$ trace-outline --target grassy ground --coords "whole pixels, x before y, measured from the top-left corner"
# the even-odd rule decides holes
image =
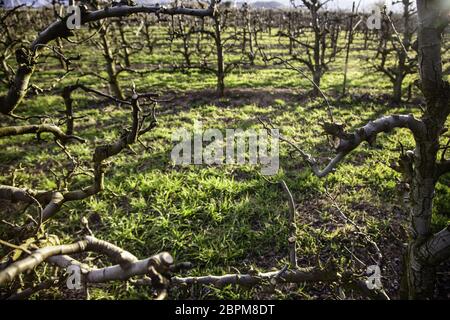
[[[166,97],[177,96],[174,100],[158,105],[158,127],[142,138],[148,149],[139,144],[112,159],[107,172],[104,192],[83,201],[68,203],[45,227],[46,235],[54,235],[61,243],[72,242],[82,232],[81,217],[87,217],[96,237],[113,242],[141,258],[164,250],[171,253],[177,261],[191,261],[195,267],[186,273],[190,275],[220,274],[281,268],[287,264],[287,199],[278,184],[273,184],[262,178],[259,166],[174,166],[170,160],[172,132],[181,127],[192,129],[194,120],[202,120],[204,128],[218,128],[224,132],[226,128],[261,128],[257,117],[269,118],[281,132],[318,158],[323,165],[332,154],[318,122],[327,117],[325,105],[320,99],[311,99],[308,93],[311,88],[309,82],[297,73],[278,66],[238,69],[226,78],[227,95],[219,99],[214,93],[215,79],[213,75],[198,71],[183,72],[162,68],[143,76],[125,73],[120,81],[129,94],[133,78],[139,92],[159,92]],[[280,147],[280,172],[270,180],[284,179],[292,192],[297,206],[297,235],[299,264],[304,267],[333,262],[341,269],[365,270],[364,264],[372,265],[373,248],[339,214],[336,205],[376,241],[384,255],[382,269],[382,282],[391,296],[397,297],[400,275],[401,253],[407,239],[407,212],[400,204],[401,194],[397,186],[400,176],[388,166],[399,156],[401,142],[405,148],[412,148],[413,140],[406,131],[399,130],[389,135],[380,135],[375,147],[362,146],[350,155],[334,173],[323,179],[316,178],[305,163],[286,144]],[[32,135],[0,140],[0,183],[10,184],[14,177],[15,186],[38,189],[53,189],[57,187],[57,177],[63,173],[69,161],[49,136],[44,134],[39,142]],[[385,114],[406,113],[420,114],[420,100],[395,106],[390,105],[384,94],[390,93],[390,83],[381,75],[368,69],[367,58],[374,54],[369,51],[353,51],[350,59],[349,80],[350,95],[338,101],[332,100],[334,117],[350,130]],[[76,114],[75,133],[88,141],[84,144],[69,144],[68,149],[88,165],[95,145],[115,140],[130,122],[130,110],[111,104],[99,104],[92,96],[77,92],[74,96]],[[172,290],[171,298],[297,298],[302,299],[335,298],[339,296],[338,288],[321,284],[299,285],[279,287],[260,287],[249,290],[233,287],[218,289],[206,287],[180,288]],[[92,286],[89,291],[92,299],[122,299],[149,298],[153,293],[147,288],[119,282]],[[58,115],[64,108],[63,99],[56,93],[34,96],[23,102],[17,113],[22,116],[41,114]],[[74,52],[79,51],[84,55],[75,72],[62,81],[60,86],[73,83],[81,76],[80,71],[102,70],[103,61],[100,52],[93,53],[85,44],[77,48],[67,46]],[[450,213],[450,190],[448,180],[438,184],[434,220],[436,230],[448,224]],[[166,48],[158,48],[152,56],[143,50],[132,56],[132,65],[150,69],[157,64],[169,65],[181,57],[169,54]],[[342,82],[343,58],[341,53],[323,79],[322,87],[333,99]],[[55,60],[47,59],[50,64],[40,67],[32,81],[44,88],[50,86],[55,76],[62,73]],[[0,218],[20,224],[25,218],[14,211],[10,204],[0,203]],[[87,84],[102,90],[107,90],[93,75],[80,78]],[[44,298],[61,298],[65,295],[56,289],[34,296]],[[70,188],[86,186],[91,178],[80,176]],[[12,238],[5,225],[0,225],[0,233]],[[40,268],[36,272],[43,277],[50,272]],[[444,272],[438,281],[445,282],[449,274]],[[10,119],[1,117],[1,123],[11,123]],[[100,267],[104,262],[96,259],[95,264]],[[438,296],[446,297],[442,288]]]

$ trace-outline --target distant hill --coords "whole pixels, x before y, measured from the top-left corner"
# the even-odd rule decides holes
[[[253,1],[255,2],[250,2],[250,6],[254,8],[258,8],[275,9],[280,9],[284,7],[285,7],[285,5],[277,1]]]

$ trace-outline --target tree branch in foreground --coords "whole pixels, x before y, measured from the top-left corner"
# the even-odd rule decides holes
[[[82,189],[66,191],[43,191],[27,190],[9,186],[0,185],[0,199],[12,201],[21,201],[27,203],[33,202],[33,198],[37,199],[43,204],[42,221],[46,221],[60,210],[63,204],[68,201],[81,200],[96,194],[104,189],[105,160],[119,153],[131,144],[136,142],[139,136],[149,131],[155,127],[157,122],[154,112],[152,114],[148,124],[145,123],[149,115],[141,115],[141,109],[139,105],[139,95],[134,93],[130,102],[126,103],[131,105],[132,111],[132,121],[131,128],[127,129],[117,140],[110,144],[101,145],[96,148],[93,155],[94,177],[92,184]],[[146,97],[147,93],[141,96]],[[61,135],[66,135],[61,131]]]
[[[71,265],[79,265],[83,273],[82,280],[84,284],[104,282],[115,280],[126,280],[132,276],[141,275],[147,275],[151,277],[153,287],[161,290],[158,298],[164,298],[167,294],[167,288],[168,280],[161,275],[167,273],[173,263],[173,258],[167,252],[163,252],[146,259],[140,260],[130,253],[110,243],[87,235],[84,239],[72,244],[53,246],[42,248],[32,252],[29,256],[10,265],[0,272],[0,285],[5,285],[13,280],[19,275],[33,269],[45,261],[49,262],[63,268],[67,268]],[[94,252],[106,255],[114,262],[118,262],[118,265],[97,269],[92,269],[67,256],[67,254],[75,254],[83,252]],[[51,280],[29,289],[24,292],[15,294],[9,298],[16,299],[50,287],[55,281]]]
[[[38,125],[28,125],[18,126],[0,127],[0,138],[11,136],[21,135],[28,134],[36,134],[38,135],[42,133],[50,133],[54,135],[56,139],[60,140],[63,144],[71,140],[75,140],[84,144],[85,140],[77,136],[73,135],[68,135],[63,132],[59,127],[51,124],[40,124]]]
[[[343,130],[344,126],[336,123],[323,123],[324,132],[334,137],[337,141],[335,147],[337,154],[327,165],[323,170],[319,169],[317,161],[312,156],[301,149],[293,143],[281,135],[277,135],[279,139],[287,143],[293,147],[300,153],[302,157],[311,167],[315,175],[319,177],[324,177],[333,171],[339,163],[348,154],[356,148],[363,142],[367,142],[371,145],[373,145],[378,134],[383,132],[387,133],[396,128],[409,128],[415,137],[422,137],[425,133],[424,125],[422,121],[415,119],[413,115],[390,115],[371,121],[364,126],[357,129],[352,133],[348,133]],[[267,130],[268,128],[267,123],[260,119],[259,120]]]

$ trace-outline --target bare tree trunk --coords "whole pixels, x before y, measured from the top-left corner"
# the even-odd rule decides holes
[[[152,40],[150,32],[151,32],[150,27],[150,21],[148,21],[148,16],[145,16],[144,27],[145,32],[144,33],[146,40],[147,47],[149,52],[149,54],[153,54],[154,49],[156,42],[156,37]]]
[[[365,26],[364,33],[364,47],[362,47],[366,50],[368,47],[369,31],[370,30],[366,27]]]
[[[66,118],[66,134],[68,135],[72,135],[73,133],[74,126],[73,111],[73,100],[71,97],[72,88],[70,87],[65,87],[63,90],[62,97],[63,97],[66,108],[65,112]]]
[[[255,58],[253,44],[253,36],[251,26],[251,15],[249,9],[247,9],[244,13],[245,17],[244,18],[245,21],[244,32],[247,32],[248,34],[249,54],[248,54],[250,61],[251,65],[254,65],[254,60]]]
[[[294,35],[293,26],[293,16],[292,18],[293,13],[291,12],[292,11],[288,12],[288,34],[290,35],[289,40],[289,54],[292,55],[293,51],[293,46],[294,44],[293,39]]]
[[[402,99],[402,86],[404,77],[403,76],[402,71],[398,70],[399,71],[393,83],[393,96],[392,98],[394,103],[400,103]]]
[[[322,74],[320,66],[319,65],[315,71],[314,70],[313,76],[313,80],[316,85],[317,86],[313,86],[313,88],[312,92],[313,96],[315,96],[319,95],[319,91],[321,80]]]
[[[118,76],[117,72],[114,58],[111,50],[109,40],[108,42],[106,31],[102,30],[100,33],[101,38],[104,57],[106,62],[106,69],[108,76],[109,82],[109,86],[111,93],[119,99],[124,100],[125,98],[121,88],[118,80]]]
[[[403,4],[403,27],[401,48],[398,49],[398,62],[397,69],[395,72],[395,79],[393,83],[393,101],[396,103],[400,103],[402,99],[402,85],[406,75],[413,72],[410,67],[409,68],[407,62],[408,57],[407,52],[411,46],[412,37],[413,33],[410,26],[410,19],[412,15],[411,7],[412,3],[410,0],[402,0]]]

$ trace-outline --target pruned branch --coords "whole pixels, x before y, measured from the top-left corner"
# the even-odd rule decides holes
[[[42,248],[35,251],[29,256],[10,265],[0,272],[0,285],[4,285],[14,280],[17,276],[34,268],[46,260],[59,266],[65,268],[72,264],[80,264],[76,261],[66,255],[84,252],[94,252],[106,255],[114,262],[118,263],[118,265],[99,269],[89,269],[85,275],[86,282],[103,282],[115,280],[125,280],[133,276],[147,274],[152,266],[158,273],[165,273],[173,263],[173,259],[168,253],[164,252],[143,260],[139,260],[129,252],[110,243],[91,236],[86,236],[83,240],[70,244]]]
[[[36,66],[39,53],[43,46],[56,39],[61,38],[67,38],[73,35],[73,31],[68,28],[67,23],[68,15],[62,19],[54,22],[38,35],[28,48],[21,48],[16,51],[16,58],[18,66],[13,83],[5,96],[0,96],[0,112],[6,114],[12,113],[22,100],[28,91],[28,84]],[[93,22],[100,21],[107,18],[128,16],[132,14],[143,13],[151,14],[180,15],[188,15],[200,17],[212,16],[215,9],[216,1],[212,0],[208,9],[193,9],[181,7],[175,7],[169,8],[159,5],[147,6],[143,5],[139,6],[125,6],[107,7],[101,10],[90,12],[85,9],[82,11],[81,24],[84,25]]]
[[[115,17],[123,17],[138,13],[155,14],[178,15],[189,15],[199,17],[211,16],[213,13],[215,1],[213,0],[210,7],[206,9],[195,9],[179,7],[175,7],[169,8],[158,4],[149,6],[144,5],[138,6],[125,6],[107,7],[103,9],[91,12],[83,12],[81,22],[82,25],[93,22]],[[67,28],[66,22],[67,18],[66,16],[63,20],[57,21],[41,32],[31,45],[31,49],[35,50],[38,44],[45,44],[59,37],[66,37],[71,35],[71,30]]]
[[[189,285],[193,284],[212,285],[218,287],[222,287],[229,284],[233,284],[247,286],[253,286],[261,284],[265,282],[270,282],[275,281],[281,283],[321,282],[334,282],[339,280],[340,278],[339,274],[335,271],[331,270],[324,270],[312,267],[310,268],[301,268],[294,270],[281,270],[273,271],[264,273],[250,274],[228,274],[220,276],[216,276],[212,275],[195,277],[171,277],[171,283],[177,285]]]
[[[74,135],[68,135],[63,132],[58,126],[51,124],[40,124],[38,125],[26,125],[20,126],[0,127],[0,138],[11,136],[14,136],[28,134],[36,134],[38,135],[42,133],[50,133],[54,135],[56,139],[60,140],[63,143],[73,140],[84,143],[86,141],[82,138]]]
[[[23,290],[12,295],[7,298],[7,300],[24,300],[28,298],[32,295],[39,291],[43,290],[48,289],[54,286],[61,280],[55,277],[52,277],[52,278],[45,280],[38,284],[29,288]]]
[[[338,144],[336,147],[336,151],[345,155],[353,150],[365,141],[372,145],[375,141],[378,134],[383,132],[387,133],[396,128],[409,128],[415,137],[422,137],[425,133],[425,128],[422,121],[415,119],[413,115],[389,115],[370,122],[363,126],[357,129],[352,133],[345,132],[342,125],[336,124],[325,123],[323,127],[326,133],[338,139]]]
[[[446,260],[450,258],[450,226],[447,227],[435,234],[430,237],[418,250],[418,259],[426,265],[435,266]]]

